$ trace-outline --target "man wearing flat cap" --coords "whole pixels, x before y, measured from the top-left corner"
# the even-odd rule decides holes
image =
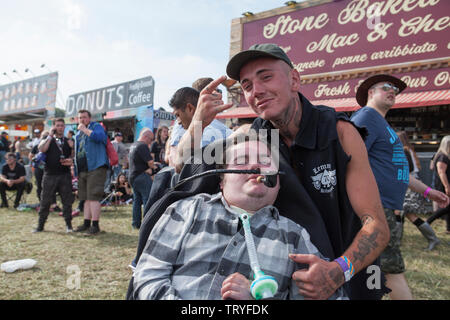
[[[392,75],[381,74],[370,77],[361,83],[356,94],[356,100],[362,108],[352,115],[351,119],[357,126],[366,127],[368,135],[365,141],[370,164],[376,180],[382,203],[390,231],[390,240],[386,248],[381,255],[381,270],[385,273],[387,281],[386,286],[392,290],[390,294],[391,299],[407,300],[413,298],[410,291],[404,275],[405,267],[400,250],[401,239],[403,226],[400,212],[403,208],[406,191],[408,187],[421,194],[444,206],[448,203],[448,199],[443,193],[429,188],[410,174],[408,162],[404,152],[402,143],[393,129],[385,119],[387,113],[395,104],[396,96],[406,88],[406,83]]]
[[[308,255],[293,255],[292,259],[304,268],[292,274],[300,293],[308,299],[326,299],[342,285],[351,299],[380,299],[384,292],[385,286],[368,286],[372,272],[365,270],[382,252],[389,240],[389,230],[383,212],[375,180],[368,161],[366,148],[359,132],[344,113],[336,113],[334,109],[326,106],[313,106],[300,92],[300,77],[286,53],[275,44],[258,44],[234,56],[228,63],[227,73],[231,78],[240,82],[246,102],[258,116],[251,127],[256,130],[265,129],[279,133],[280,170],[287,174],[279,176],[281,188],[275,205],[281,213],[307,229],[313,242],[329,261]],[[213,90],[227,78],[223,76],[213,81],[201,92],[195,118],[206,126],[216,114],[232,106],[218,102]]]

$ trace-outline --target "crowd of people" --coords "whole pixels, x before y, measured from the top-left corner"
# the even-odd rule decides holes
[[[108,141],[106,130],[100,123],[92,121],[90,111],[78,111],[78,131],[65,138],[64,119],[56,119],[52,129],[33,140],[31,147],[40,206],[38,224],[34,232],[42,232],[51,208],[56,202],[56,194],[61,195],[62,212],[67,232],[86,232],[91,235],[99,234],[102,201],[107,190],[122,202],[132,204],[131,226],[136,229],[146,228],[140,234],[144,247],[131,264],[134,271],[128,297],[138,299],[255,299],[250,279],[257,276],[249,247],[254,242],[261,269],[279,284],[274,296],[279,299],[380,299],[389,292],[391,299],[413,299],[404,275],[405,267],[400,248],[405,217],[415,225],[428,242],[427,250],[433,250],[440,242],[431,225],[437,218],[446,215],[447,232],[450,232],[449,208],[450,184],[449,172],[450,136],[445,136],[432,162],[435,173],[434,185],[428,186],[419,180],[420,164],[405,132],[395,132],[384,117],[394,105],[396,96],[407,87],[402,80],[387,74],[370,76],[359,87],[355,97],[361,108],[350,117],[327,106],[314,106],[301,92],[300,77],[286,53],[274,44],[260,44],[239,53],[230,59],[226,70],[228,77],[240,83],[245,100],[257,115],[253,123],[230,129],[214,117],[233,105],[224,102],[219,85],[229,83],[227,77],[197,79],[191,86],[178,89],[169,102],[177,121],[172,127],[160,126],[155,132],[145,127],[129,150],[123,145],[121,132],[115,132],[112,143],[119,163],[111,165],[107,147]],[[199,167],[194,167],[191,160],[197,151],[218,150],[221,145],[224,157],[215,158],[214,168],[254,171],[243,173],[222,172],[210,193],[189,194],[172,202],[167,201],[161,217],[151,228],[145,216],[153,214],[154,205],[180,191],[173,189],[191,168],[194,173],[203,165],[207,165],[203,156]],[[25,187],[23,166],[17,162],[17,154],[3,148],[6,137],[2,134],[0,141],[0,157],[5,159],[0,184],[3,208],[8,206],[4,190],[17,189],[16,208]],[[371,273],[368,266],[380,266],[382,286],[374,288],[367,286]],[[430,199],[434,204],[432,215],[425,221],[419,217]],[[84,223],[73,230],[72,217],[82,210]],[[241,231],[244,218],[251,222],[250,235]],[[270,178],[262,172],[270,172],[276,176],[272,184],[263,182]],[[76,194],[80,204],[78,210],[71,211]],[[77,182],[76,193],[72,183],[75,178]]]

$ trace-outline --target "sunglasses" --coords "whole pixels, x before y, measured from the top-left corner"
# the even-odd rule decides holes
[[[372,87],[375,89],[376,88],[380,88],[384,91],[387,92],[392,89],[396,95],[399,93],[399,88],[391,84],[387,83],[386,83],[381,86],[376,86]]]

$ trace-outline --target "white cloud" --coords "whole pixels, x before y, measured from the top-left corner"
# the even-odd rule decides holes
[[[82,22],[85,16],[82,8],[81,5],[70,0],[64,0],[63,3],[63,9],[64,13],[66,16],[66,23],[67,27],[70,31],[74,31],[82,29],[81,28]]]

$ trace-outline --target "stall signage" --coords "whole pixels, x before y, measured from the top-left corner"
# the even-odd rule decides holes
[[[57,88],[58,72],[52,73],[0,86],[0,115],[5,115],[21,113],[26,113],[44,109],[54,109],[55,107]]]
[[[324,73],[424,60],[449,57],[450,45],[448,36],[450,27],[450,0],[346,0],[332,2],[258,20],[243,23],[243,50],[256,43],[276,43],[284,49],[301,75]]]
[[[151,76],[144,78],[103,88],[76,94],[69,96],[66,106],[66,116],[72,116],[76,115],[78,111],[83,109],[88,110],[93,114],[99,114],[122,109],[153,105],[154,91],[154,80]]]
[[[446,68],[436,69],[418,71],[406,73],[395,74],[395,76],[403,80],[408,85],[404,92],[405,93],[450,89],[450,67]],[[350,98],[355,97],[358,87],[365,78],[358,79],[353,79],[333,81],[315,83],[303,84],[300,90],[305,96],[313,100],[321,100],[339,98]]]
[[[157,110],[155,111],[154,112],[154,118],[156,119],[165,120],[169,120],[171,121],[176,119],[175,115],[174,115],[171,113],[165,111]]]

